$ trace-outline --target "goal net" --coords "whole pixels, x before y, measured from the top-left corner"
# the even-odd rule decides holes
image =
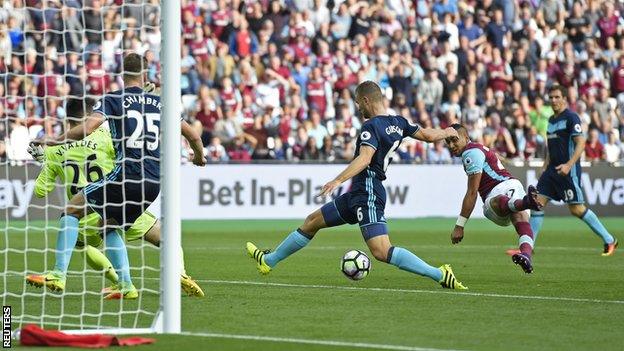
[[[28,152],[29,142],[44,136],[55,137],[67,131],[69,122],[67,101],[72,97],[99,101],[105,93],[121,89],[124,72],[123,57],[132,51],[147,58],[147,77],[151,81],[160,85],[160,2],[151,0],[124,0],[39,1],[23,0],[19,1],[3,1],[0,6],[0,172],[0,267],[2,274],[0,291],[3,306],[11,306],[14,330],[31,323],[47,328],[78,331],[91,330],[122,332],[144,332],[157,331],[162,303],[160,249],[139,237],[125,237],[132,281],[139,294],[137,299],[104,300],[102,290],[111,286],[115,275],[93,262],[98,252],[105,253],[108,248],[100,221],[81,222],[78,243],[73,249],[63,292],[29,285],[25,278],[29,275],[43,275],[57,268],[57,235],[62,228],[59,220],[72,194],[79,191],[84,182],[94,182],[105,176],[117,163],[113,160],[101,160],[101,150],[72,160],[72,149],[102,148],[95,140],[66,144],[55,153],[46,152],[41,162],[34,161]],[[155,204],[147,210],[156,218],[160,218],[159,204]],[[55,179],[43,184],[39,178]],[[55,173],[42,175],[42,171]]]

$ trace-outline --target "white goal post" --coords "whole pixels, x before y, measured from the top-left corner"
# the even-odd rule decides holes
[[[12,323],[14,331],[27,324],[36,324],[47,329],[56,329],[75,334],[99,333],[124,334],[181,333],[181,250],[180,179],[181,149],[180,136],[182,109],[181,92],[181,0],[126,0],[119,6],[117,1],[101,1],[97,8],[91,0],[72,2],[62,0],[38,2],[32,7],[25,7],[28,2],[5,2],[0,5],[0,89],[0,184],[0,295],[3,305],[12,306]],[[24,276],[49,272],[53,267],[60,216],[67,204],[65,185],[57,179],[54,189],[41,199],[33,191],[41,163],[36,165],[26,150],[28,142],[55,128],[54,133],[62,129],[64,101],[70,97],[100,99],[103,94],[90,92],[88,66],[91,56],[99,56],[101,80],[110,79],[113,86],[120,86],[123,72],[107,71],[106,59],[118,62],[127,52],[154,52],[159,66],[162,108],[160,125],[161,175],[160,209],[157,215],[161,221],[161,242],[160,249],[143,240],[126,243],[130,264],[130,273],[140,295],[136,300],[103,301],[101,289],[109,285],[103,273],[88,266],[84,248],[76,246],[67,271],[67,286],[61,294],[28,285]],[[94,30],[84,14],[98,12],[101,30]],[[79,57],[79,69],[68,74],[72,54]],[[31,58],[44,67],[45,73],[29,71]],[[76,82],[82,85],[82,95],[67,94]],[[28,104],[34,101],[41,115],[30,116]],[[49,61],[64,70],[48,73]],[[18,59],[25,70],[12,72]],[[126,31],[134,31],[136,37],[125,38]],[[19,93],[11,90],[15,84],[21,85]],[[55,118],[55,126],[48,125],[50,116]],[[51,24],[49,13],[58,14]],[[106,44],[113,45],[114,52],[107,51]],[[75,164],[75,174],[84,171]],[[105,26],[111,21],[115,21],[113,28]],[[43,93],[37,90],[39,84],[44,86]],[[136,38],[150,37],[137,43]],[[48,75],[55,75],[47,82]]]
[[[161,189],[162,195],[162,228],[161,275],[161,289],[160,308],[163,320],[162,329],[156,331],[168,333],[179,333],[181,329],[181,309],[180,286],[179,282],[181,269],[178,265],[180,252],[178,249],[181,245],[180,196],[180,118],[182,110],[180,92],[181,59],[180,54],[181,34],[180,36],[181,9],[180,0],[162,0],[161,4],[162,32],[162,44],[161,51],[163,83],[161,93],[163,105],[162,115],[166,117],[161,121],[162,131]]]

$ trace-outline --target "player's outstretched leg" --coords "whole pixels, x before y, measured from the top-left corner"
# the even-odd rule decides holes
[[[60,219],[60,230],[57,237],[55,260],[55,265],[53,270],[43,275],[29,275],[26,279],[29,284],[38,287],[47,286],[51,291],[61,292],[65,290],[66,274],[69,264],[78,236],[78,228],[79,218],[69,215],[63,215]]]
[[[247,254],[256,261],[258,271],[263,275],[267,275],[271,271],[271,267],[266,264],[264,256],[270,253],[270,250],[264,250],[258,249],[256,245],[251,242],[246,242],[246,248]],[[291,237],[292,233],[287,238]]]
[[[533,238],[534,242],[536,241],[538,233],[539,233],[543,224],[544,218],[544,211],[539,211],[531,210],[529,222],[533,233]]]
[[[439,268],[442,273],[442,278],[439,282],[443,288],[461,290],[468,290],[468,287],[464,286],[462,283],[457,280],[454,274],[450,265],[449,264],[445,264],[439,267]]]
[[[185,267],[184,253],[182,247],[180,247],[180,263],[182,271],[181,274],[181,289],[189,296],[202,297],[206,296],[204,292],[197,282],[190,277],[187,273]]]
[[[90,245],[86,245],[85,254],[86,261],[88,265],[96,271],[105,272],[105,277],[112,283],[117,285],[119,278],[112,264],[108,259],[101,251],[94,247]]]
[[[569,207],[571,213],[585,222],[590,227],[592,231],[602,239],[604,246],[602,256],[612,256],[618,245],[617,241],[608,231],[601,222],[593,211],[582,204],[571,204]]]
[[[161,226],[159,220],[155,220],[153,216],[146,211],[135,222],[126,234],[128,238],[141,238],[160,248],[160,230]],[[197,282],[190,277],[187,273],[185,267],[184,252],[181,246],[180,249],[179,247],[180,260],[179,264],[181,268],[181,276],[180,281],[182,290],[189,296],[201,297],[205,296],[204,292]]]
[[[547,197],[537,194],[537,200],[541,206],[540,205],[541,210],[536,210],[532,209],[530,212],[529,224],[533,235],[533,246],[534,248],[537,236],[541,229],[544,219],[544,213],[543,209],[549,201]],[[512,250],[508,250],[507,253],[511,256],[521,252],[518,250],[514,249]]]
[[[259,250],[253,243],[249,242],[246,245],[248,255],[254,259],[257,264],[257,268],[261,274],[266,275],[281,261],[298,251],[309,243],[313,236],[306,233],[300,228],[298,228],[287,236],[277,247],[273,253],[268,250]]]
[[[247,241],[246,248],[247,254],[256,262],[257,268],[261,274],[266,275],[280,262],[301,249],[306,246],[320,229],[327,227],[322,210],[320,209],[315,211],[306,218],[303,225],[289,234],[278,246],[273,252],[258,249],[256,245]]]
[[[106,246],[106,254],[120,278],[117,290],[112,291],[103,298],[107,299],[134,299],[138,298],[138,292],[131,280],[129,262],[127,251],[123,238],[115,229],[107,231],[105,240]]]
[[[512,261],[521,267],[525,273],[532,273],[533,269],[532,262],[533,236],[532,230],[528,222],[528,217],[526,213],[522,212],[512,214],[511,219],[519,238],[519,252],[512,255]]]
[[[53,291],[61,292],[65,290],[66,274],[74,248],[78,239],[79,229],[79,219],[85,215],[85,200],[82,193],[78,193],[71,199],[59,221],[59,225],[60,229],[57,238],[55,260],[55,266],[53,270],[43,275],[29,275],[25,278],[28,284],[38,287],[46,286]]]
[[[102,234],[101,229],[104,225],[103,221],[99,214],[91,213],[81,219],[79,224],[80,230],[79,237],[76,245],[76,249],[84,249],[78,251],[81,251],[85,258],[85,260],[89,267],[99,272],[104,272],[105,278],[115,285],[119,279],[112,264],[104,254],[103,252],[98,249],[102,247],[104,237]]]
[[[438,268],[431,266],[410,251],[404,248],[391,246],[388,235],[384,234],[369,238],[366,242],[374,257],[379,261],[388,263],[406,271],[430,278],[440,284],[443,288],[463,290],[468,290],[463,284],[456,279],[450,265],[446,264]]]

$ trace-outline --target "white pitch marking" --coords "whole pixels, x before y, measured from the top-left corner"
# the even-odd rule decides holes
[[[563,297],[549,296],[513,295],[490,293],[460,292],[445,290],[400,289],[396,288],[355,287],[345,286],[302,284],[276,283],[252,281],[224,280],[217,280],[195,279],[196,281],[211,284],[248,285],[253,285],[275,287],[310,288],[361,291],[395,292],[410,293],[435,294],[441,294],[460,295],[480,297],[503,298],[552,301],[562,301],[586,303],[599,303],[624,304],[624,300],[609,300]],[[100,275],[84,275],[85,278],[102,279]],[[144,277],[143,280],[160,280],[160,278]],[[22,276],[15,274],[10,274],[6,276]],[[76,273],[75,276],[83,276]],[[74,276],[73,273],[68,275]]]
[[[461,296],[491,297],[496,298],[526,299],[531,300],[540,300],[561,301],[591,303],[601,303],[624,304],[624,300],[608,300],[562,297],[539,296],[519,295],[513,295],[489,293],[464,292],[460,292],[441,290],[402,289],[388,288],[358,287],[342,286],[302,284],[274,283],[267,282],[247,281],[225,280],[198,280],[195,281],[214,284],[249,285],[269,286],[274,287],[308,288],[327,289],[364,291],[393,292],[413,293],[436,294],[447,294]]]
[[[444,349],[426,348],[409,346],[382,344],[377,344],[365,343],[322,340],[276,337],[249,335],[230,334],[191,332],[182,332],[181,335],[214,338],[237,339],[244,340],[267,341],[287,343],[304,344],[345,347],[358,348],[363,348],[387,350],[412,351],[457,351],[459,350]]]
[[[476,250],[504,250],[514,248],[514,243],[510,243],[508,246],[502,245],[468,245],[452,246],[449,244],[448,246],[442,245],[415,245],[414,248],[431,250],[429,249],[438,250]],[[589,247],[571,247],[549,246],[539,246],[538,251],[567,251],[590,252],[601,252],[598,249]],[[184,251],[207,251],[215,250],[219,251],[230,250],[240,250],[240,246],[195,246],[184,248]],[[343,246],[310,246],[306,247],[306,250],[349,250],[354,245],[345,245]]]

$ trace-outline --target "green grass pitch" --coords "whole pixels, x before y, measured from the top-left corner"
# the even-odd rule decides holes
[[[512,227],[501,228],[484,220],[469,220],[463,243],[454,246],[449,243],[454,219],[391,220],[389,225],[392,244],[408,248],[432,265],[451,264],[458,278],[470,288],[466,293],[445,290],[427,278],[416,276],[373,260],[371,275],[359,282],[348,281],[339,271],[339,259],[349,249],[367,250],[357,227],[347,226],[321,231],[306,248],[283,262],[267,277],[261,277],[244,251],[245,241],[253,241],[260,247],[274,248],[300,221],[190,221],[182,223],[187,271],[204,287],[207,297],[203,299],[182,297],[182,326],[184,332],[192,335],[156,335],[156,344],[131,350],[184,349],[239,350],[344,350],[367,349],[418,350],[621,350],[624,340],[624,247],[612,257],[601,257],[602,243],[580,220],[572,218],[547,218],[537,242],[533,274],[525,275],[504,252],[518,243]],[[46,236],[42,230],[21,231],[22,224],[11,223],[12,229],[0,235],[0,247],[19,250],[25,246],[42,250],[26,255],[10,250],[1,261],[2,288],[19,296],[7,296],[4,302],[12,306],[14,316],[24,310],[36,322],[45,322],[48,326],[107,323],[144,327],[149,325],[153,316],[136,310],[155,311],[158,301],[157,293],[144,290],[140,301],[103,302],[97,293],[104,283],[96,273],[89,273],[84,280],[75,274],[68,278],[68,294],[62,298],[25,285],[22,276],[11,272],[43,270],[44,262],[52,266],[53,253],[45,254]],[[158,266],[158,251],[150,248],[140,251],[134,242],[129,247],[131,263]],[[132,270],[136,286],[156,291],[158,287],[158,271]],[[624,240],[624,218],[605,218],[604,223],[613,234]],[[81,254],[74,254],[70,270],[78,271],[85,262]],[[43,310],[49,315],[60,313],[62,307],[66,314],[62,319],[41,317]],[[101,317],[76,316],[81,313],[98,313],[101,309],[109,313]],[[48,246],[53,247],[56,231],[47,231]],[[44,226],[37,221],[31,228]]]

